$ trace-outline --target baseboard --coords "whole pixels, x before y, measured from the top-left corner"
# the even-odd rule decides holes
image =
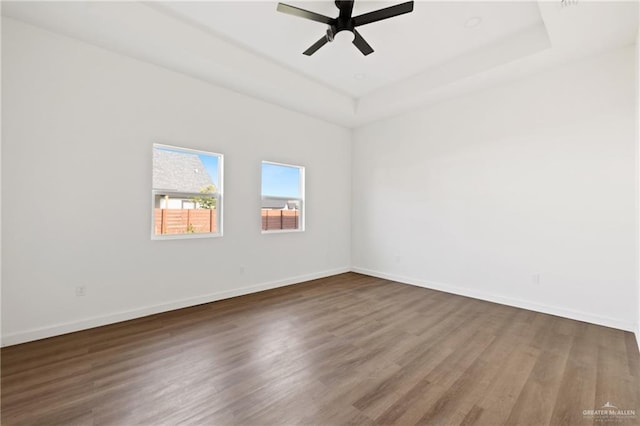
[[[289,278],[281,280],[268,282],[250,286],[180,300],[167,303],[148,306],[132,310],[124,311],[102,316],[87,318],[77,321],[70,322],[9,334],[2,336],[0,347],[8,346],[60,335],[115,323],[160,313],[244,295],[326,277],[343,273],[350,272],[351,268],[347,266]]]
[[[618,320],[617,319],[559,307],[540,304],[514,298],[499,296],[479,291],[447,284],[408,277],[357,267],[350,268],[354,272],[398,282],[450,293],[472,298],[496,303],[576,320],[637,333],[636,328],[636,324]],[[638,334],[636,334],[636,340],[638,340]]]
[[[343,267],[264,283],[205,295],[162,304],[154,305],[107,315],[87,318],[78,321],[70,322],[9,334],[2,336],[0,347],[8,346],[55,336],[133,319],[155,314],[253,293],[344,273],[351,271],[384,279],[492,302],[572,319],[624,330],[634,332],[640,351],[640,326],[611,318],[553,306],[539,304],[513,298],[498,296],[461,287],[382,272],[359,267]]]

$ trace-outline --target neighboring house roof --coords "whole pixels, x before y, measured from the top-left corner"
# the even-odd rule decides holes
[[[261,204],[263,209],[284,209],[293,210],[297,208],[297,201],[291,201],[275,199],[263,199]]]
[[[179,192],[199,193],[201,189],[214,184],[201,159],[195,154],[166,151],[159,149],[153,149],[153,188],[157,190],[165,190]]]

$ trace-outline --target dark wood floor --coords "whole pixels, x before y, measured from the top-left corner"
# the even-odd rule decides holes
[[[2,424],[110,424],[115,425],[148,424],[256,425],[323,424],[535,425],[640,424],[640,355],[631,333],[349,273],[301,284],[1,349]],[[584,415],[584,410],[599,409],[608,402],[623,410],[636,410],[638,417]]]

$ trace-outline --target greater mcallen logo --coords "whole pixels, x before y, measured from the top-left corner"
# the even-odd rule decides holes
[[[596,421],[600,421],[604,422],[629,420],[636,419],[636,409],[620,409],[612,403],[607,401],[600,409],[590,410],[583,410],[583,416],[588,417],[592,417]]]

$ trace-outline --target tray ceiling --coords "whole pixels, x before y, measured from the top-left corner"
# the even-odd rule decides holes
[[[310,58],[301,53],[319,38],[326,29],[324,25],[276,12],[276,2],[257,1],[173,2],[2,2],[2,16],[16,19],[239,92],[344,126],[353,127],[507,80],[517,78],[569,60],[634,43],[638,28],[638,2],[582,2],[563,7],[560,0],[545,2],[453,2],[416,2],[413,13],[364,26],[358,29],[376,51],[364,58],[346,36],[326,45]],[[286,3],[335,17],[338,11],[333,2],[293,1]],[[354,15],[392,5],[398,2],[371,2],[355,1]]]

